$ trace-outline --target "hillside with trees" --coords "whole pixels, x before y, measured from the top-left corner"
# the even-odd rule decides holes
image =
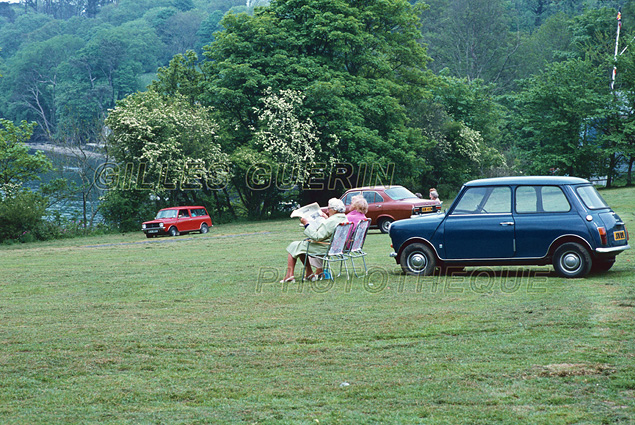
[[[425,3],[403,0],[274,0],[270,2],[223,0],[23,0],[16,4],[0,3],[0,117],[14,123],[36,123],[30,141],[61,147],[75,153],[75,166],[85,178],[78,187],[58,185],[68,192],[87,194],[105,190],[98,208],[109,226],[132,231],[157,208],[173,203],[203,203],[218,221],[243,216],[262,218],[275,216],[281,202],[323,200],[365,179],[370,168],[417,192],[433,186],[451,195],[465,180],[487,176],[529,174],[567,174],[588,178],[606,175],[608,185],[631,184],[635,146],[632,27],[635,20],[635,1],[501,0],[429,0]],[[109,178],[96,189],[96,177],[104,178],[104,168],[85,160],[89,152],[97,152],[112,165]],[[618,9],[622,14],[618,55],[614,61]],[[95,215],[84,212],[84,226]],[[3,190],[3,202],[11,196]]]

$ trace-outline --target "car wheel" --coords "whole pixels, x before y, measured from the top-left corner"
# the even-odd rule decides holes
[[[200,233],[203,234],[208,233],[209,229],[208,225],[206,223],[202,223],[200,229]]]
[[[553,265],[556,272],[559,276],[567,278],[577,278],[585,276],[591,269],[592,263],[590,255],[584,247],[577,243],[566,243],[556,249],[553,259]]]
[[[606,259],[593,261],[592,267],[591,268],[591,272],[605,272],[611,269],[615,262],[615,258],[610,258],[612,259]]]
[[[180,234],[175,226],[172,226],[169,230],[168,232],[169,236],[177,236]]]
[[[382,233],[388,233],[390,226],[393,222],[395,220],[393,220],[389,218],[382,218],[378,223],[379,228]]]
[[[415,243],[407,246],[403,251],[400,258],[400,262],[402,269],[406,274],[418,276],[419,275],[431,275],[434,271],[436,267],[436,257],[432,250],[426,245],[419,243]]]
[[[149,238],[153,238],[153,235],[149,234],[146,234],[146,237]]]

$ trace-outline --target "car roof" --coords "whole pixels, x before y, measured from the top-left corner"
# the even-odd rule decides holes
[[[465,183],[465,186],[508,185],[530,185],[541,184],[545,185],[580,184],[591,184],[588,180],[576,177],[556,176],[513,176],[511,177],[502,177],[482,179],[475,180]]]
[[[180,206],[176,207],[170,207],[161,209],[161,211],[165,210],[182,209],[190,209],[201,208],[205,208],[202,206]]]
[[[374,186],[367,186],[348,189],[347,192],[353,191],[370,190],[384,190],[394,188],[399,188],[404,186],[398,185],[376,185]]]

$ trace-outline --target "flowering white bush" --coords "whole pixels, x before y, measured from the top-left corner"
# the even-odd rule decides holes
[[[259,125],[255,132],[256,144],[270,154],[274,160],[281,164],[286,164],[298,167],[301,171],[299,176],[301,181],[308,174],[307,170],[316,160],[316,147],[318,143],[320,134],[312,120],[308,118],[301,120],[298,116],[304,97],[299,91],[289,90],[281,90],[278,95],[268,88],[263,99],[263,107],[257,110],[259,121]]]
[[[229,160],[216,141],[218,126],[213,119],[211,108],[191,104],[184,97],[177,95],[165,100],[160,94],[151,90],[130,96],[120,102],[115,110],[111,110],[106,122],[111,131],[108,148],[118,161],[124,163],[146,164],[146,173],[154,182],[178,180],[187,169],[195,168],[200,177],[206,179],[219,178],[208,174],[219,169],[227,169]]]

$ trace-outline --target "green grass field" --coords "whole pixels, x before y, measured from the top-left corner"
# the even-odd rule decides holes
[[[416,278],[404,277],[390,257],[390,238],[373,229],[367,238],[368,263],[372,273],[368,278],[338,279],[334,287],[272,284],[282,276],[286,262],[285,245],[302,235],[296,220],[215,226],[208,234],[148,240],[140,233],[0,247],[0,424],[98,423],[103,424],[279,424],[393,423],[398,424],[606,424],[635,422],[635,250],[621,254],[611,272],[571,281],[556,277],[549,267],[522,269],[514,267],[487,274],[488,268],[470,269],[468,276]],[[632,233],[635,228],[635,188],[604,191],[603,195],[624,220]]]

